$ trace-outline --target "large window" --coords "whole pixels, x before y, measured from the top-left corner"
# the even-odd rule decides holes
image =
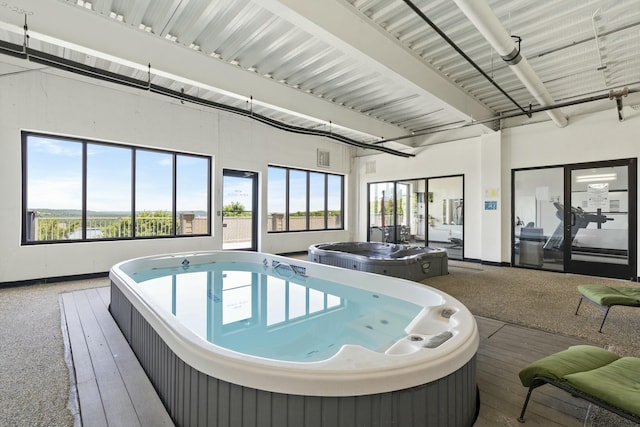
[[[268,232],[343,229],[343,222],[344,178],[339,175],[280,167],[270,166],[268,172]]]
[[[456,176],[395,181],[368,184],[368,205],[369,233],[368,240],[372,242],[401,243],[443,248],[447,251],[449,259],[463,259],[464,231],[464,176]]]
[[[41,243],[198,235],[210,235],[210,161],[209,157],[52,136],[24,132],[23,137],[23,243]]]

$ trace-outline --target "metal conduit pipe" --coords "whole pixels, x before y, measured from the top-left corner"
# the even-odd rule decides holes
[[[410,0],[403,0],[406,5],[408,6],[420,17],[444,40],[484,77],[497,89],[515,105],[522,111],[530,116],[530,114],[521,106],[483,70],[458,46],[431,20],[421,11],[421,9]]]
[[[482,0],[454,0],[460,9],[474,25],[502,58],[509,64],[511,69],[541,106],[553,104],[554,100],[538,76],[525,58],[521,55],[518,47],[486,2]],[[560,127],[565,127],[568,123],[566,116],[556,109],[547,111],[550,118]]]
[[[398,141],[436,133],[460,129],[490,122],[528,115],[522,112],[513,112],[491,118],[469,122],[454,122],[446,124],[438,125],[409,134],[397,137],[387,139],[372,141],[369,143],[373,144]],[[617,91],[612,90],[605,94],[592,96],[575,100],[533,108],[529,112],[533,114],[544,112],[548,112],[555,109],[607,99],[611,100],[616,99],[619,121],[623,121],[624,117],[621,114],[621,97],[625,97],[631,94],[640,93],[640,89],[629,89],[626,87]]]
[[[413,154],[378,145],[386,141],[379,142],[376,139],[376,144],[365,143],[346,136],[323,130],[302,127],[285,123],[248,110],[231,106],[190,95],[151,83],[151,68],[149,64],[148,80],[145,81],[109,71],[97,68],[30,48],[25,44],[19,45],[0,40],[0,54],[16,57],[73,73],[90,77],[109,82],[168,96],[176,99],[244,116],[281,130],[294,133],[325,137],[354,147],[373,150],[407,158],[416,156]]]

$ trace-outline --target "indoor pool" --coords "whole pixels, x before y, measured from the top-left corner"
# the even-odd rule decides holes
[[[410,426],[441,425],[446,416],[448,425],[471,426],[477,413],[475,359],[479,339],[474,317],[459,301],[433,288],[400,279],[353,271],[263,253],[226,251],[165,255],[133,259],[114,266],[111,271],[111,312],[177,425],[236,425],[232,419],[244,419],[240,425],[281,426],[397,425]],[[256,422],[244,420],[249,412]]]

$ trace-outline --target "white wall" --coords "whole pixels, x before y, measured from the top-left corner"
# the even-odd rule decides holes
[[[567,127],[559,128],[550,122],[525,125],[482,136],[422,147],[412,159],[380,154],[356,158],[354,148],[322,138],[286,133],[239,116],[187,104],[135,89],[129,89],[54,71],[31,71],[4,75],[0,79],[0,141],[2,152],[0,172],[2,209],[0,225],[0,283],[107,271],[115,262],[148,254],[221,248],[221,219],[216,214],[222,203],[222,169],[227,168],[259,172],[259,201],[259,251],[278,253],[304,251],[310,244],[332,241],[367,240],[367,183],[458,175],[465,175],[465,258],[510,263],[511,207],[511,169],[636,157],[640,156],[640,112],[625,107],[625,122],[619,122],[614,109],[572,117]],[[213,199],[212,214],[213,236],[181,239],[162,239],[21,246],[21,129],[210,155],[213,159]],[[346,174],[345,231],[266,234],[266,181],[268,163]],[[486,189],[499,192],[498,212],[485,212]],[[319,169],[316,164],[317,148],[331,152],[331,168]],[[367,162],[375,167],[375,173],[367,173]]]
[[[319,170],[349,175],[354,148],[322,138],[287,133],[239,116],[187,104],[137,89],[131,89],[57,72],[30,71],[2,76],[0,81],[0,141],[2,152],[0,172],[2,209],[0,230],[0,283],[102,272],[108,271],[113,264],[125,259],[152,254],[221,248],[221,217],[216,215],[222,204],[222,168],[255,171],[259,173],[260,195],[259,212],[266,212],[267,165],[272,163],[307,169],[316,169],[316,153],[318,148],[331,152],[331,167]],[[212,237],[30,245],[21,247],[22,190],[21,185],[21,130],[26,130],[210,155],[213,161],[212,204]],[[280,253],[306,250],[310,244],[326,241],[349,240],[355,219],[347,222],[345,231],[266,234],[266,215],[261,215],[262,221],[259,225],[259,251]],[[353,192],[348,183],[347,193]],[[352,209],[347,203],[347,212]]]
[[[482,150],[481,137],[427,146],[411,158],[405,158],[383,154],[374,155],[358,158],[354,171],[358,177],[358,229],[357,240],[367,241],[367,184],[374,182],[428,178],[456,175],[464,175],[465,188],[464,192],[465,216],[464,220],[465,246],[465,258],[482,259],[482,249],[481,245],[482,237],[482,177],[481,166]],[[371,167],[375,167],[375,173],[367,173],[367,162]]]
[[[624,112],[626,120],[619,122],[614,103],[611,108],[600,112],[571,117],[567,127],[559,128],[550,122],[546,122],[502,130],[502,179],[504,188],[510,188],[510,175],[511,169],[556,165],[640,157],[640,112],[625,106]],[[511,219],[510,212],[503,213],[502,230],[502,261],[509,261],[510,257]],[[511,192],[503,191],[503,206],[511,206]],[[503,183],[509,183],[506,187]]]
[[[491,262],[501,262],[501,246],[495,242],[500,242],[502,233],[501,228],[501,212],[510,207],[503,205],[501,178],[501,132],[496,132],[491,134],[482,135],[480,139],[481,145],[481,176],[483,197],[480,208],[481,226],[481,260]],[[496,210],[489,209],[485,203],[497,203]]]
[[[345,231],[325,231],[267,234],[267,215],[263,215],[267,210],[266,197],[262,197],[267,193],[267,165],[277,165],[344,174],[351,173],[351,159],[355,152],[354,148],[317,137],[312,137],[280,131],[236,115],[225,114],[220,117],[220,128],[219,141],[223,141],[218,149],[222,166],[218,170],[220,183],[222,178],[222,168],[256,171],[260,172],[259,189],[261,203],[259,211],[261,222],[258,227],[263,231],[260,235],[259,250],[268,253],[282,253],[304,251],[312,244],[324,242],[352,240],[350,230],[354,227],[355,219],[348,214],[351,210],[349,201],[353,192],[348,175],[345,179]],[[331,168],[318,168],[317,163],[317,148],[330,152]],[[216,195],[216,200],[222,200],[221,193]],[[220,192],[221,188],[217,186],[216,191]],[[216,217],[217,222],[220,223],[220,217]]]
[[[506,129],[495,133],[473,138],[424,147],[415,157],[406,159],[382,154],[359,158],[355,169],[359,182],[358,219],[358,240],[366,240],[367,206],[367,183],[411,179],[459,174],[464,174],[465,190],[465,258],[491,262],[509,263],[511,259],[511,169],[640,157],[640,112],[625,107],[625,121],[619,122],[613,105],[610,110],[571,117],[567,127],[561,129],[549,121]],[[493,199],[492,190],[498,193],[498,208],[496,212],[484,211],[484,201]],[[376,174],[366,174],[367,161],[375,163]]]

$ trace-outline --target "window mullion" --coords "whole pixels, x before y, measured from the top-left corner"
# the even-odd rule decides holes
[[[136,173],[137,149],[132,149],[131,165],[131,174],[132,178],[131,183],[131,230],[130,230],[132,238],[137,238],[136,227]]]
[[[328,209],[328,203],[329,191],[328,182],[329,178],[328,174],[324,174],[324,229],[327,230],[328,228],[328,218],[329,214]]]
[[[87,239],[87,142],[83,140],[82,145],[82,191],[81,224],[81,231],[82,229],[81,237],[82,241]]]
[[[177,234],[176,223],[177,225],[177,154],[173,152],[173,156],[172,187],[172,225],[171,227],[172,231],[172,235],[175,237]]]
[[[308,231],[310,230],[310,201],[311,197],[310,190],[310,172],[306,170],[306,223],[305,230]]]
[[[284,231],[289,231],[290,227],[290,223],[289,219],[290,211],[290,169],[286,169],[286,173],[285,198],[286,202],[285,207],[285,213],[284,220],[285,222],[284,227]]]

